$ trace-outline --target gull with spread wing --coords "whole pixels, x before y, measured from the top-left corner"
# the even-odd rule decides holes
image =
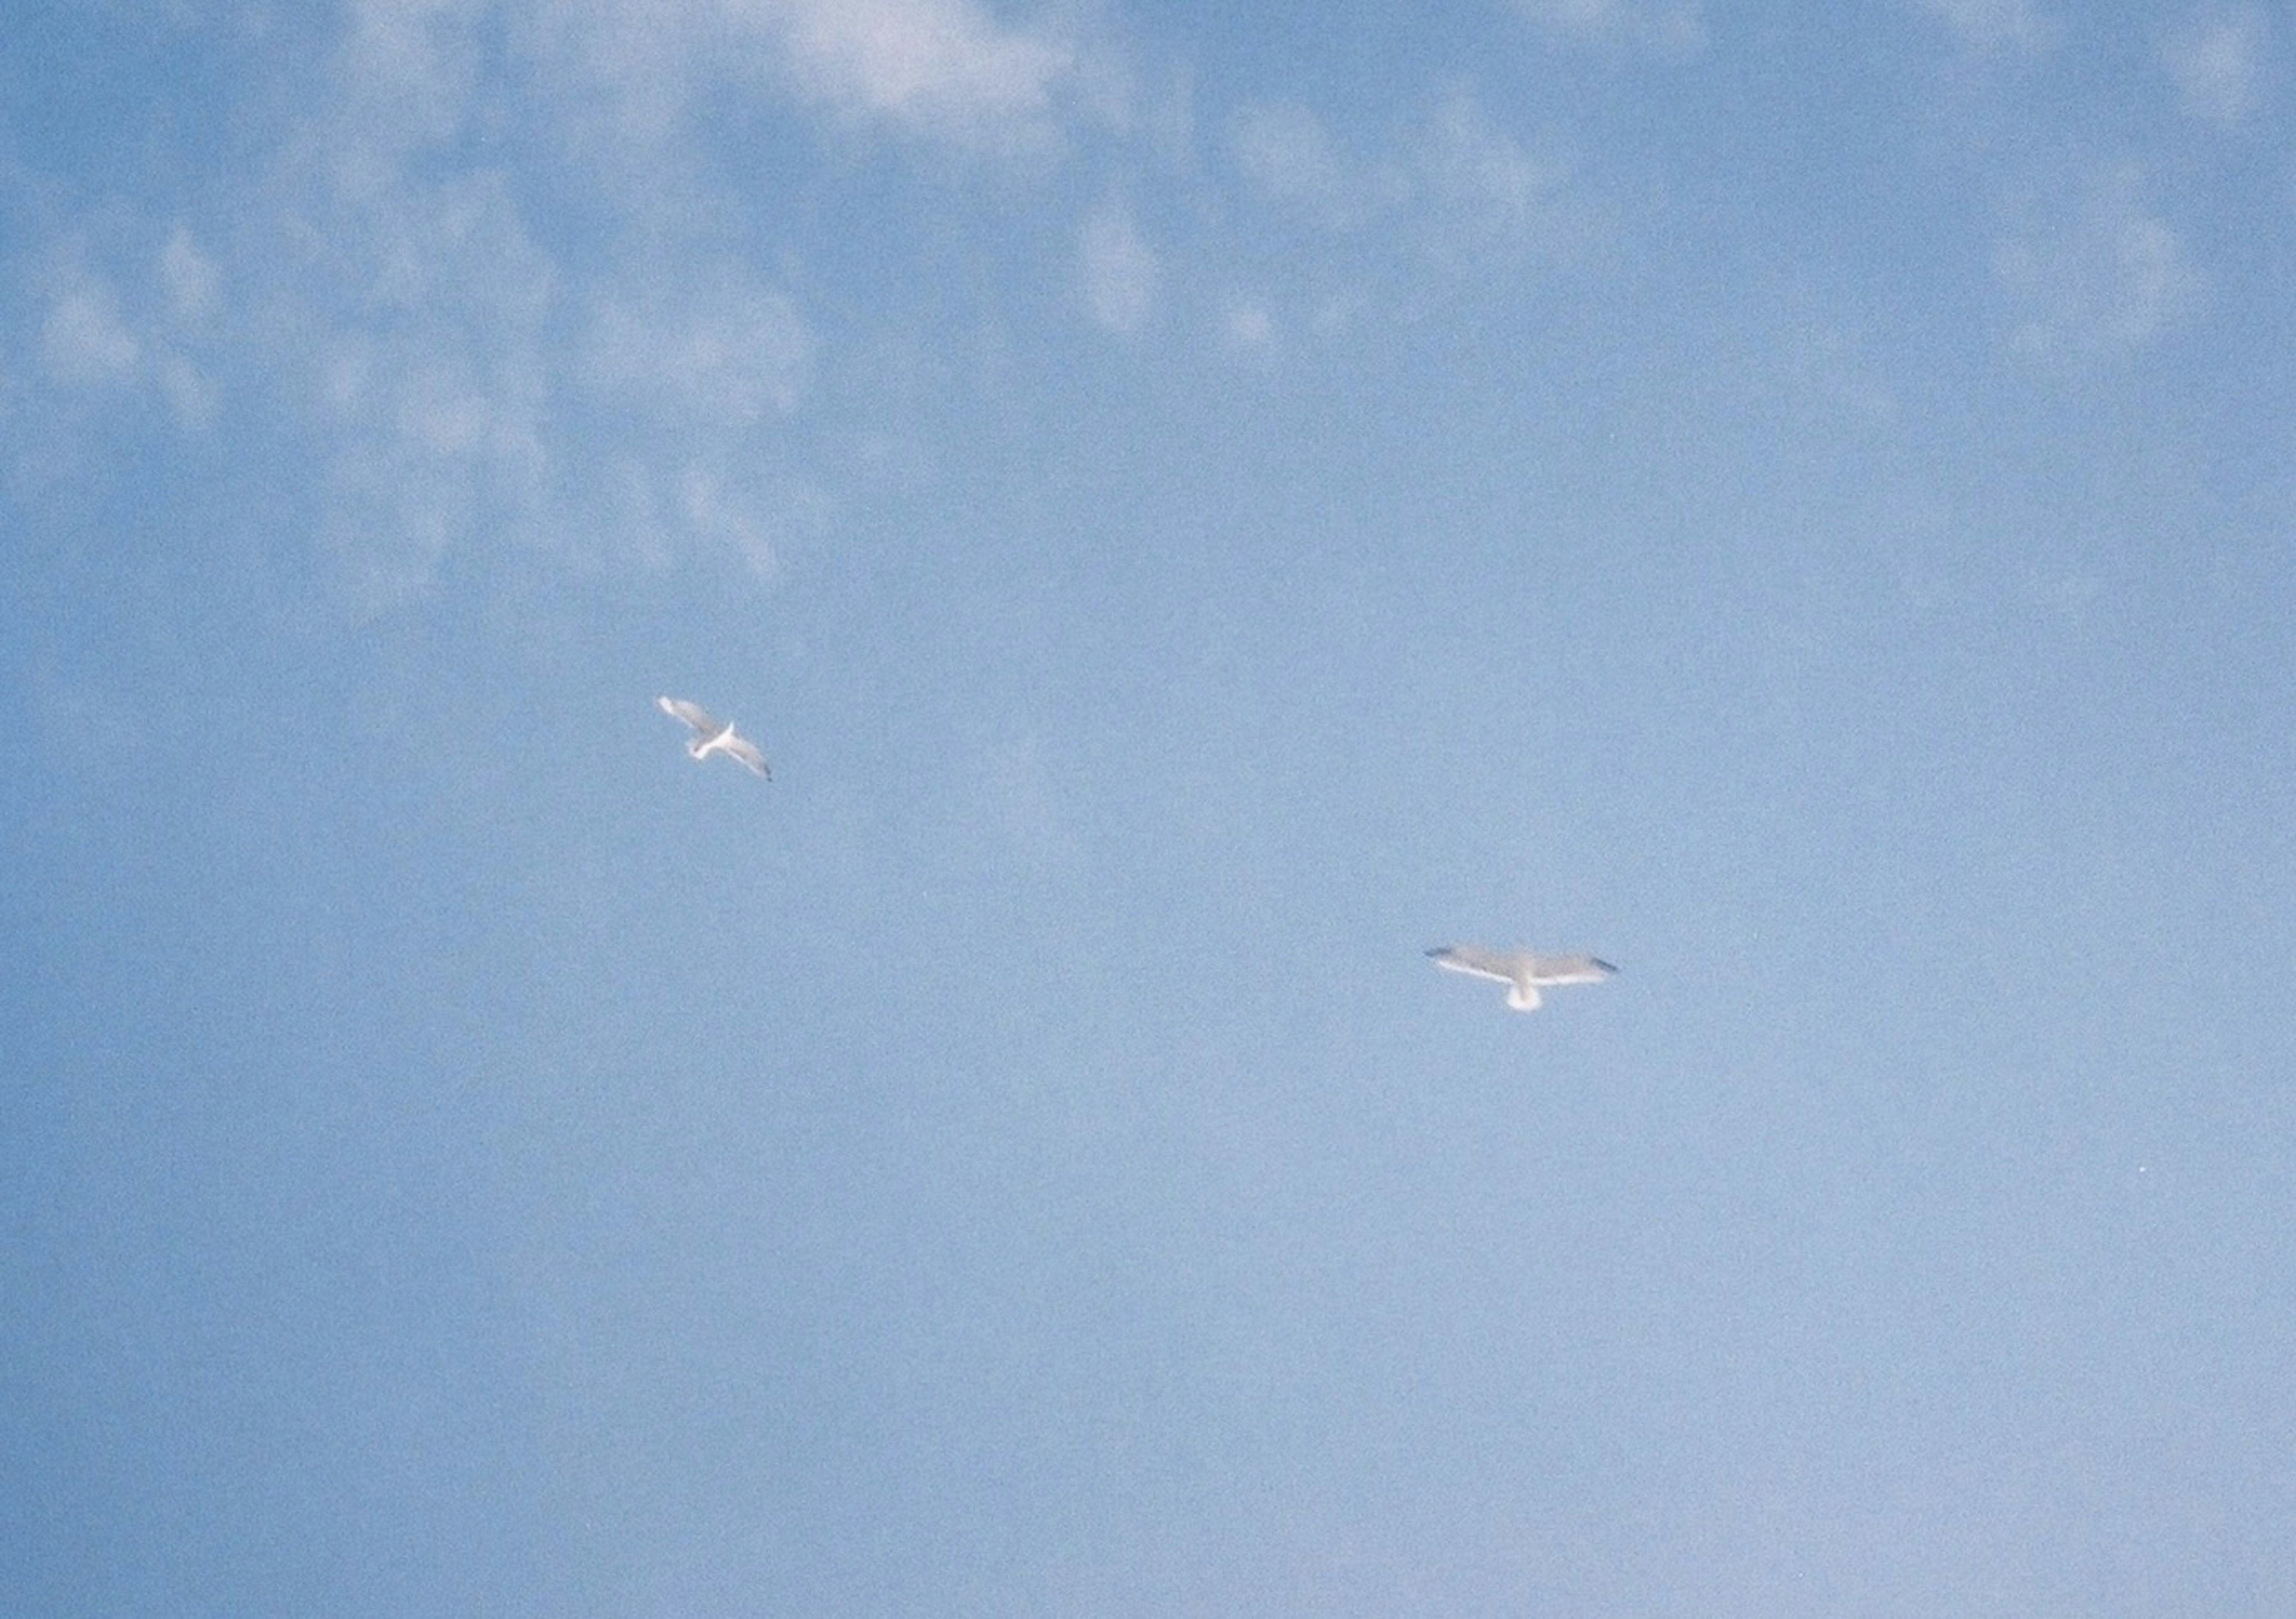
[[[664,696],[657,699],[662,711],[685,724],[693,733],[685,749],[695,761],[705,761],[714,752],[734,758],[761,777],[770,780],[770,772],[764,756],[755,745],[737,734],[732,722],[721,722],[696,703]]]
[[[1509,985],[1506,1005],[1521,1012],[1536,1010],[1541,1005],[1543,987],[1603,982],[1619,970],[1614,965],[1589,954],[1537,954],[1525,950],[1498,951],[1471,944],[1431,948],[1425,953],[1444,969]]]

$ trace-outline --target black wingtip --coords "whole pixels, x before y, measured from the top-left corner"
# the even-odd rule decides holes
[[[1594,965],[1607,973],[1614,975],[1619,973],[1620,969],[1616,965],[1599,958],[1590,958]]]
[[[1439,958],[1449,953],[1452,947],[1447,946],[1427,948],[1423,953],[1431,958]]]

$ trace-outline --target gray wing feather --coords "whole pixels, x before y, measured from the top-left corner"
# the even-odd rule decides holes
[[[735,735],[729,738],[722,748],[759,776],[770,780],[770,769],[761,751],[746,739]]]
[[[720,723],[705,709],[693,702],[664,696],[658,698],[658,705],[663,712],[679,720],[698,733],[705,735],[722,730]]]
[[[1448,969],[1510,984],[1515,981],[1521,959],[1520,953],[1499,952],[1471,944],[1431,948],[1426,953],[1438,965]]]
[[[1617,969],[1606,961],[1586,953],[1565,955],[1534,955],[1528,958],[1531,976],[1538,981],[1555,984],[1599,982],[1615,973]]]

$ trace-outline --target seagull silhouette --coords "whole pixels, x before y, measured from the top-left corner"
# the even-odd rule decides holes
[[[1541,1006],[1541,987],[1601,982],[1619,971],[1612,964],[1588,954],[1539,955],[1521,949],[1505,953],[1470,944],[1431,948],[1425,953],[1444,969],[1509,985],[1506,1004],[1516,1010],[1531,1011]]]
[[[759,777],[770,780],[770,769],[758,748],[737,734],[733,722],[721,722],[696,703],[664,696],[657,699],[660,710],[686,724],[693,732],[685,749],[695,761],[705,761],[713,753],[720,753],[738,761]]]

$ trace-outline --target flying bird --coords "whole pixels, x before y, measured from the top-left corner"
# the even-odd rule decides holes
[[[737,734],[733,722],[721,722],[696,703],[664,696],[658,698],[658,706],[667,714],[685,724],[693,732],[685,749],[695,761],[705,761],[713,753],[720,753],[736,760],[760,777],[770,780],[770,772],[764,756],[755,745]]]
[[[1472,944],[1431,948],[1425,953],[1444,969],[1509,985],[1506,1004],[1516,1010],[1529,1011],[1540,1007],[1542,987],[1603,982],[1619,970],[1614,965],[1588,954],[1541,955],[1522,950],[1497,951]]]

